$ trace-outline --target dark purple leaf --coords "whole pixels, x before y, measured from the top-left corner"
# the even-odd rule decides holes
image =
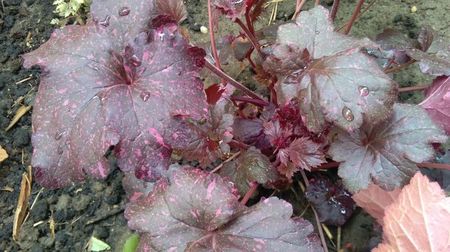
[[[259,149],[266,154],[272,154],[272,147],[266,134],[264,133],[263,120],[257,118],[255,119],[251,119],[237,118],[234,120],[233,129],[234,135],[236,139],[243,142],[254,146]]]
[[[310,184],[305,193],[306,198],[308,199],[317,211],[320,221],[328,225],[340,226],[344,225],[351,216],[356,206],[351,196],[343,187],[340,183],[335,183],[324,177],[310,179],[309,184]]]
[[[392,190],[406,184],[417,170],[416,163],[424,162],[432,158],[434,154],[434,150],[430,143],[444,143],[447,139],[445,132],[435,125],[425,111],[417,105],[395,104],[392,118],[378,124],[366,123],[358,130],[352,133],[340,132],[330,148],[329,153],[335,161],[342,162],[339,167],[339,176],[343,178],[344,185],[352,192],[367,188],[371,181],[386,190]]]
[[[314,142],[306,137],[301,137],[303,138],[298,138],[293,141],[289,146],[287,151],[289,156],[290,161],[297,167],[307,170],[312,170],[310,169],[316,167],[321,164],[326,162],[325,157],[322,151],[322,145]]]
[[[143,238],[139,246],[140,251],[254,251],[322,251],[318,237],[314,234],[312,225],[302,219],[290,219],[292,212],[292,208],[287,202],[274,198],[265,199],[252,207],[248,208],[240,204],[232,186],[218,175],[210,174],[200,170],[179,170],[171,180],[170,185],[165,179],[158,182],[153,192],[141,201],[130,202],[125,212],[129,227],[143,233]]]
[[[186,129],[190,129],[182,135],[188,139],[181,141],[189,143],[187,145],[183,144],[180,148],[176,148],[177,153],[181,155],[184,159],[192,161],[194,160],[199,161],[201,166],[205,167],[219,158],[230,152],[230,148],[229,144],[233,138],[233,126],[234,116],[232,110],[235,107],[230,107],[230,103],[226,100],[222,99],[214,106],[210,105],[209,110],[209,116],[205,122],[194,122],[187,125]]]
[[[252,182],[257,182],[264,185],[269,182],[275,182],[278,178],[278,174],[272,166],[270,161],[268,157],[262,154],[260,151],[253,147],[251,147],[240,155],[236,160],[226,163],[220,170],[220,175],[225,177],[229,177],[231,181],[233,181],[242,197],[250,188]]]
[[[304,121],[310,131],[317,133],[323,130],[325,121],[331,122],[344,129],[350,131],[359,128],[365,119],[372,122],[380,121],[388,117],[396,97],[396,86],[391,79],[380,70],[375,62],[360,50],[364,47],[375,47],[373,43],[366,39],[362,40],[355,39],[333,31],[333,27],[328,15],[328,11],[320,6],[308,11],[304,11],[294,23],[279,26],[277,43],[273,47],[273,51],[287,51],[276,48],[285,46],[296,47],[295,51],[300,52],[299,58],[304,58],[304,49],[308,51],[310,58],[305,60],[306,67],[294,70],[287,76],[283,73],[278,76],[278,100],[283,104],[294,98],[299,99],[299,104]],[[276,56],[279,61],[288,60],[292,58],[284,54]],[[284,65],[290,65],[287,61]]]
[[[419,62],[419,65],[422,72],[428,74],[435,76],[447,75],[448,77],[450,74],[450,43],[442,37],[439,37],[434,39],[431,45],[426,52],[416,49],[412,49],[407,51],[408,55]]]
[[[406,49],[419,48],[420,46],[419,42],[415,40],[411,39],[405,34],[395,29],[387,28],[381,33],[376,36],[375,41],[378,45],[380,45],[383,57],[387,62],[383,66],[385,67],[394,63],[397,64],[403,64],[409,61],[410,59],[406,53]]]
[[[199,120],[205,116],[207,106],[202,81],[197,77],[205,58],[203,50],[191,47],[177,31],[173,25],[141,33],[133,40],[123,43],[140,23],[144,18],[139,15],[133,15],[140,5],[136,2],[127,16],[111,16],[109,26],[105,27],[99,23],[91,22],[84,26],[68,26],[54,32],[49,41],[33,52],[24,55],[24,67],[39,65],[43,72],[33,112],[33,132],[32,141],[34,149],[32,160],[37,180],[41,185],[52,188],[58,188],[84,179],[85,173],[98,178],[105,178],[109,172],[108,163],[104,155],[110,147],[114,146],[120,168],[127,172],[134,172],[139,179],[154,180],[162,176],[168,166],[172,143],[178,147],[189,144],[176,140],[185,131],[183,121],[188,118]],[[93,17],[104,15],[105,10],[95,13],[99,1],[93,1]],[[110,4],[109,1],[103,1],[113,14],[121,8]],[[133,29],[123,30],[121,18],[125,18],[123,23],[133,22]]]
[[[450,135],[450,76],[442,76],[436,78],[433,82],[432,86],[426,90],[426,97],[420,104],[421,107],[425,109],[433,120],[445,130],[448,135]]]

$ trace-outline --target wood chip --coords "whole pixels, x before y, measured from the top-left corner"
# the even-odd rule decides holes
[[[5,149],[2,148],[2,146],[0,146],[0,163],[7,159],[9,157],[8,154]]]
[[[6,131],[10,130],[20,119],[23,116],[30,110],[32,106],[28,106],[22,105],[16,112],[15,116],[13,118],[8,126],[5,130]]]
[[[21,227],[27,214],[28,208],[28,202],[31,194],[32,178],[32,173],[31,166],[29,166],[27,172],[22,173],[22,178],[19,197],[14,217],[13,228],[13,240],[18,241],[19,236]]]

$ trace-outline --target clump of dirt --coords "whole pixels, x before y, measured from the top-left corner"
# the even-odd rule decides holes
[[[22,228],[19,242],[13,242],[12,237],[13,217],[17,202],[22,174],[29,165],[32,149],[30,140],[31,132],[31,111],[21,118],[17,124],[9,131],[4,130],[19,107],[32,105],[38,88],[40,72],[36,69],[26,70],[21,65],[21,55],[34,49],[46,41],[55,27],[49,24],[54,17],[52,0],[3,0],[0,9],[0,144],[9,154],[9,158],[0,165],[0,247],[5,251],[82,251],[89,238],[93,235],[111,245],[116,251],[120,251],[125,238],[130,234],[122,214],[126,199],[121,184],[122,175],[117,169],[104,181],[90,181],[60,190],[46,190],[33,182],[31,201],[36,200],[28,219]],[[443,36],[450,39],[450,15],[450,7],[447,0],[424,1],[410,0],[395,1],[387,0],[378,0],[359,20],[352,29],[352,35],[360,37],[366,36],[372,38],[386,27],[399,29],[414,38],[422,25],[429,24]],[[355,215],[352,220],[343,227],[343,244],[350,242],[356,250],[365,248],[367,240],[373,235],[368,232],[373,229],[372,223],[366,215],[361,213]],[[190,31],[192,43],[208,42],[209,36],[200,32],[200,26],[207,26],[207,9],[204,0],[186,0],[189,16],[183,25]],[[415,65],[406,71],[392,76],[402,87],[420,83],[428,83],[429,79],[422,77]],[[288,21],[294,12],[295,0],[284,0],[279,3],[275,22]],[[353,0],[342,1],[337,18],[337,27],[342,26],[351,14],[357,1]],[[218,28],[221,34],[238,33],[238,27],[224,18]],[[274,4],[272,2],[263,15],[257,28],[266,26]],[[409,102],[415,102],[420,96],[409,94],[403,98]],[[52,237],[49,222],[50,218],[55,221],[55,238]],[[252,79],[251,73],[247,71],[241,73],[240,79]],[[331,6],[333,0],[321,0],[322,4],[327,7]],[[306,8],[312,7],[312,1],[308,1]],[[295,209],[295,213],[300,213],[302,209]],[[412,6],[416,6],[417,11],[412,11]],[[13,188],[12,192],[6,188]]]

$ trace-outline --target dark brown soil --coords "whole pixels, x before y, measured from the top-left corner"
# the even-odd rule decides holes
[[[33,50],[48,39],[54,26],[50,25],[50,20],[54,18],[52,0],[0,0],[4,7],[0,6],[0,145],[9,153],[9,158],[0,164],[0,251],[82,251],[89,238],[93,235],[111,245],[115,251],[120,251],[125,238],[130,234],[122,213],[126,199],[121,184],[121,174],[117,169],[104,181],[90,181],[68,188],[52,191],[45,189],[34,183],[30,203],[36,201],[28,219],[22,228],[19,242],[13,242],[12,237],[13,218],[20,187],[21,175],[29,165],[32,148],[30,143],[31,123],[31,110],[9,131],[4,131],[20,105],[32,105],[39,82],[39,71],[35,69],[27,70],[22,67],[20,55]],[[379,0],[370,11],[366,13],[354,27],[353,34],[357,36],[373,36],[382,31],[384,27],[396,27],[414,37],[422,24],[430,24],[443,35],[449,38],[450,10],[447,0],[425,1],[402,0],[402,1]],[[371,237],[372,223],[364,213],[358,213],[343,229],[343,243],[350,242],[360,251],[366,246]],[[185,25],[190,31],[194,42],[207,42],[208,36],[197,31],[200,25],[207,25],[205,0],[186,0],[190,15]],[[421,77],[413,66],[407,74],[399,74],[393,77],[403,86],[428,81]],[[286,20],[292,15],[295,0],[286,0],[280,4],[277,19]],[[340,24],[350,16],[356,0],[343,1],[338,18]],[[56,223],[55,238],[51,237],[48,220],[52,217]],[[237,31],[228,22],[221,26],[222,33]],[[417,12],[411,13],[412,5],[417,5]],[[324,5],[330,4],[332,0],[322,0]],[[267,18],[263,18],[261,22],[266,25]],[[4,188],[14,188],[11,192]]]

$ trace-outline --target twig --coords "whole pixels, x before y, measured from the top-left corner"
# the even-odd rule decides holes
[[[210,173],[214,173],[221,169],[224,165],[225,164],[231,161],[237,157],[241,154],[241,151],[239,151],[235,153],[230,157],[217,166],[212,170],[211,169]]]
[[[105,215],[92,220],[87,221],[86,224],[87,225],[89,225],[97,223],[108,218],[116,215],[123,212],[124,210],[124,208],[118,208],[120,209],[113,210],[107,214]]]
[[[345,29],[344,34],[348,34],[350,31],[361,10],[363,3],[364,5],[365,0],[359,0],[357,4],[350,20]]]
[[[330,17],[332,21],[334,21],[336,17],[338,9],[339,9],[340,1],[341,0],[334,0],[333,3],[331,10]]]
[[[390,68],[384,70],[384,74],[385,72],[386,74],[396,72],[406,67],[407,67],[416,62],[416,60],[412,59],[411,60],[403,64]]]
[[[439,169],[450,170],[450,164],[438,163],[425,162],[423,163],[417,164],[418,167],[423,168],[430,168]]]
[[[341,247],[341,235],[342,229],[341,231],[341,226],[338,226],[337,229],[337,251],[340,251]]]
[[[211,0],[208,0],[208,13],[209,27],[209,31],[211,47],[212,54],[217,68],[221,69],[220,58],[219,58],[216,46],[214,31],[214,28],[212,15]]]
[[[297,0],[296,3],[296,7],[294,15],[292,16],[292,20],[295,20],[298,16],[302,8],[306,2],[306,0]]]
[[[423,90],[428,88],[430,86],[428,85],[416,85],[418,86],[407,87],[399,88],[398,91],[401,92],[409,92]]]
[[[270,104],[258,95],[246,87],[242,84],[235,80],[220,69],[215,66],[209,62],[207,60],[205,66],[211,71],[219,77],[225,80],[230,84],[240,90],[245,94],[255,99],[257,99],[261,101],[266,106]]]
[[[263,56],[263,54],[261,50],[261,47],[258,41],[254,35],[238,17],[235,21],[241,28],[244,33],[250,41],[253,46],[259,54],[262,58]]]
[[[328,248],[326,243],[324,233],[317,213],[314,207],[311,204],[311,208],[315,216],[316,221],[319,234],[322,244],[322,246],[325,252],[328,252]],[[305,173],[304,170],[300,169],[300,172],[305,184],[307,188],[309,187],[309,183]],[[300,182],[299,183],[300,185]]]
[[[241,204],[244,205],[245,205],[255,192],[257,189],[259,184],[255,181],[251,183],[251,187],[250,188],[244,196],[241,201]]]

